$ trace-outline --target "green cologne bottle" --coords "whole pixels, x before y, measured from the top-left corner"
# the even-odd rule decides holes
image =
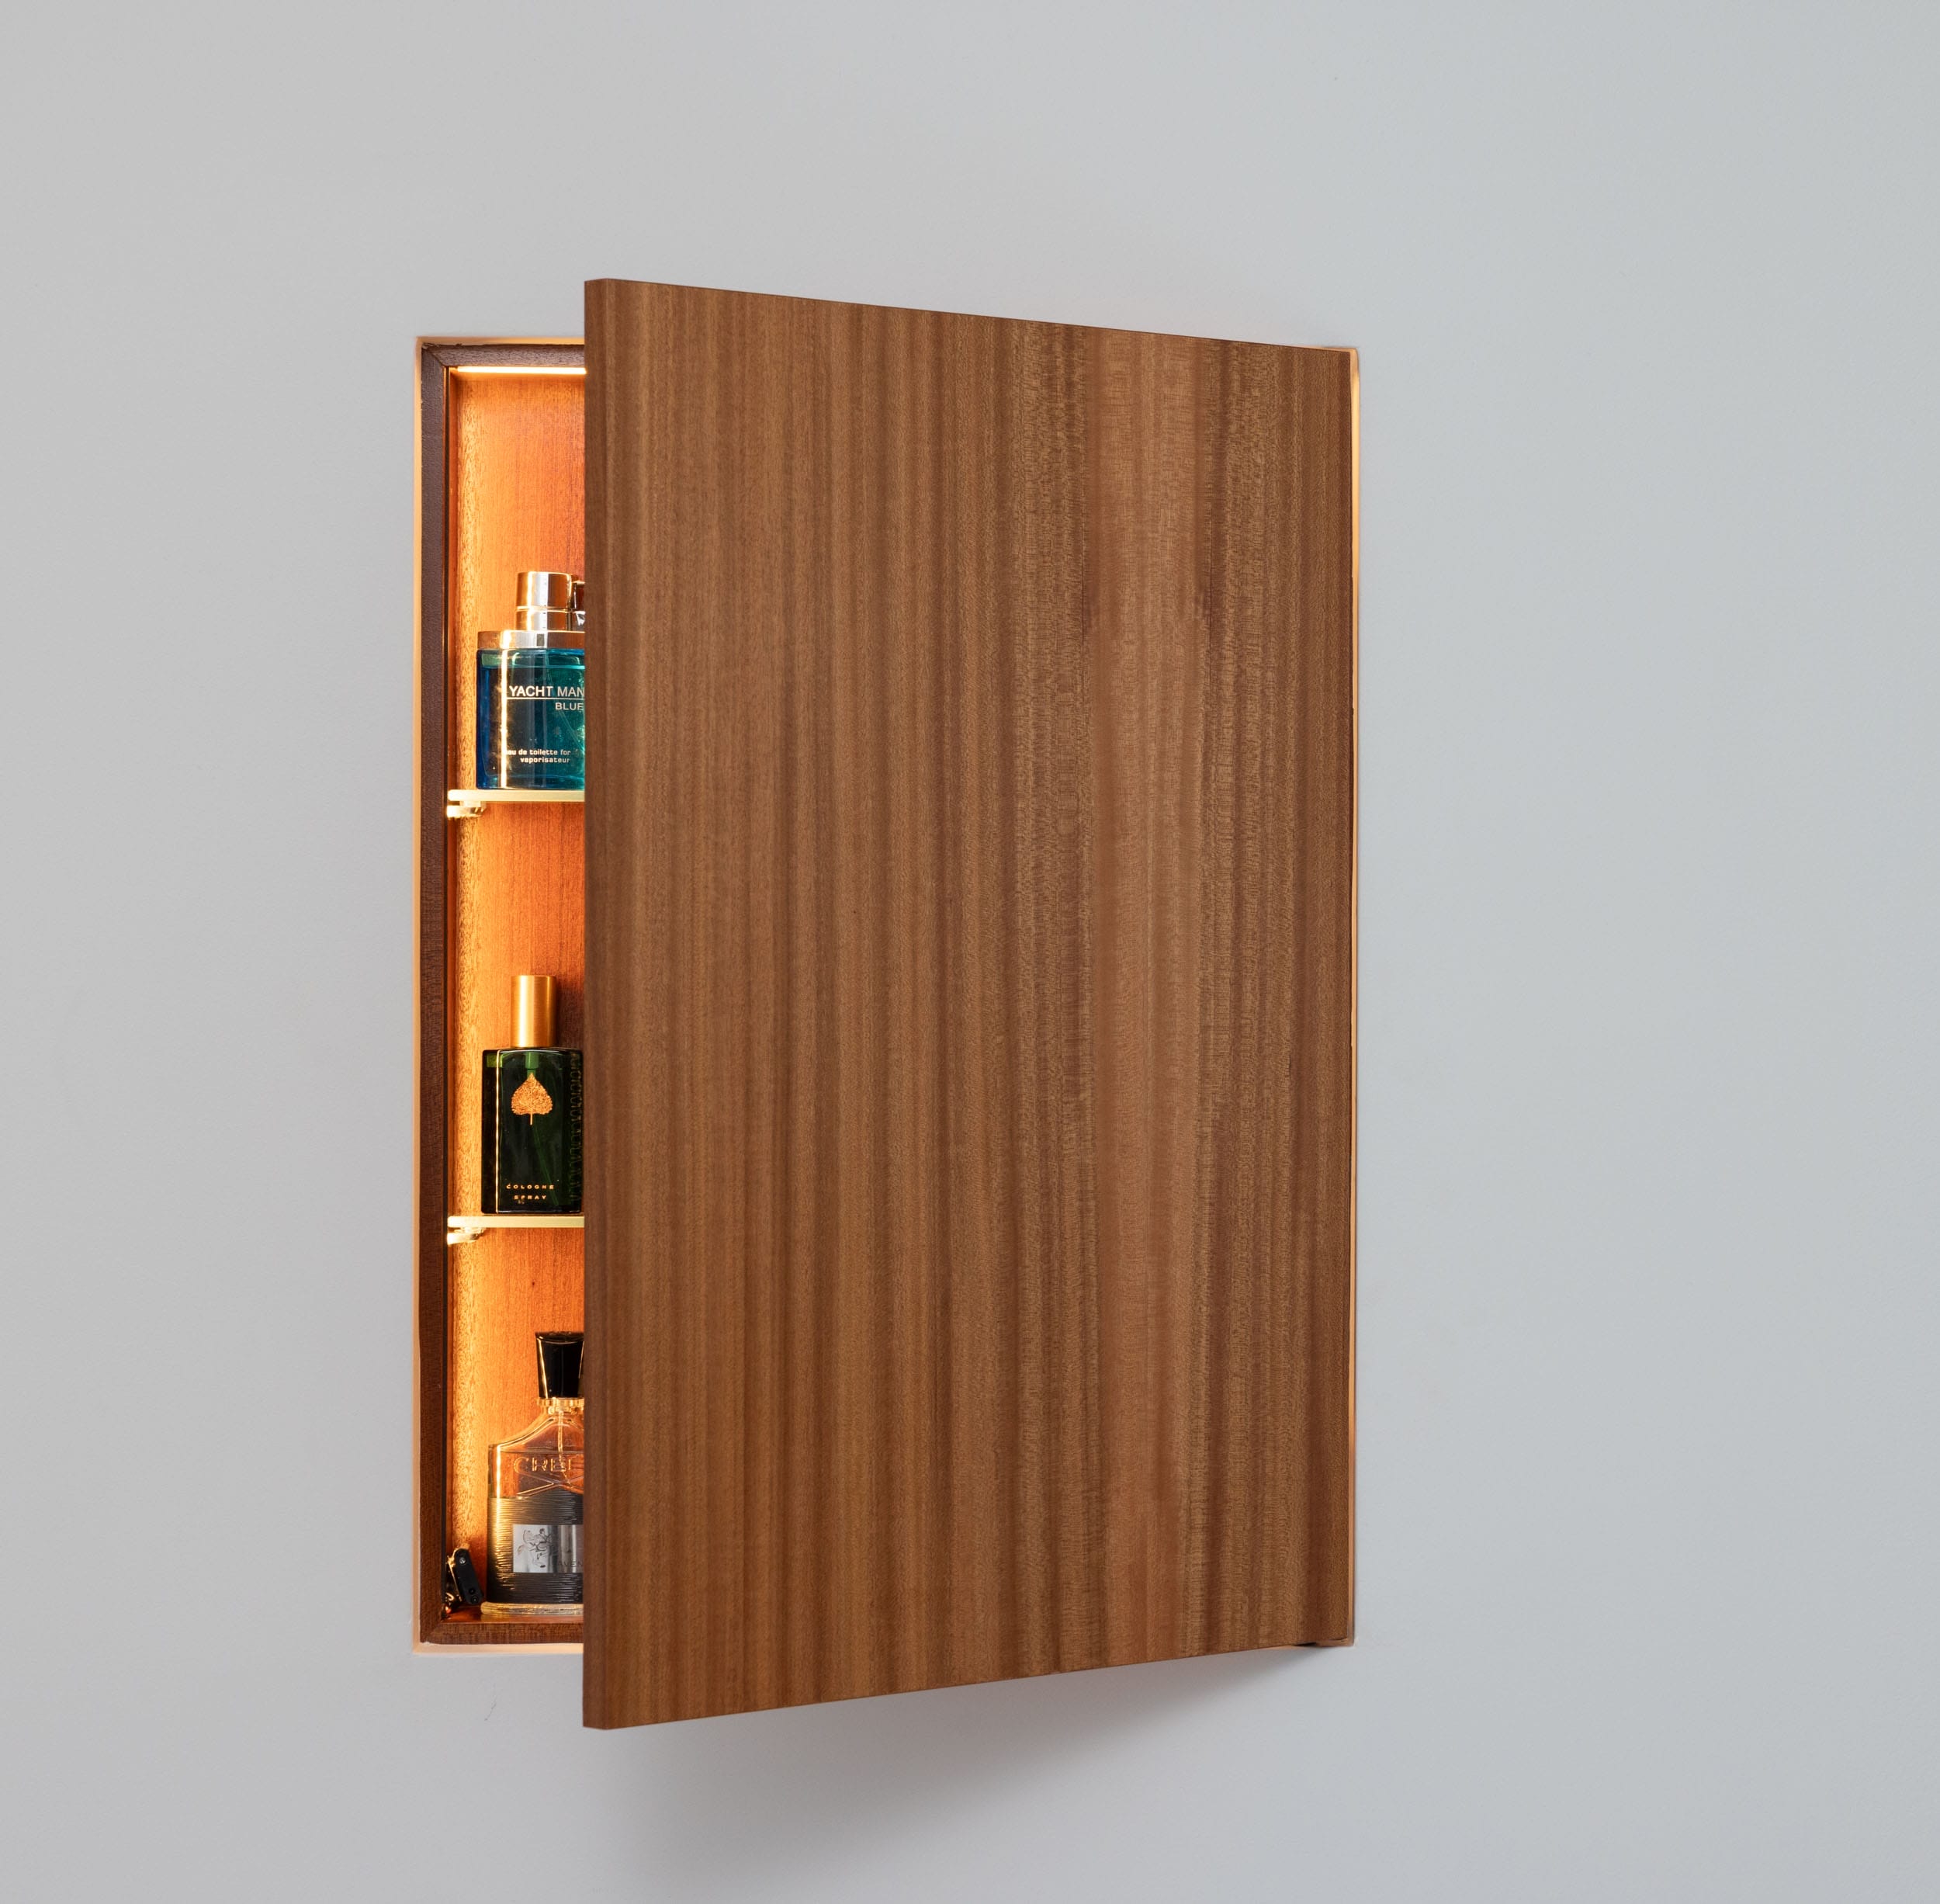
[[[527,974],[516,978],[514,997],[514,1039],[510,1047],[483,1053],[480,1209],[486,1214],[576,1214],[582,1209],[583,1066],[582,1053],[556,1046],[558,984],[552,976]]]

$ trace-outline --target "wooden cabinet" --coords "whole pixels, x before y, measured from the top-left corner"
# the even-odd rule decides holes
[[[483,1521],[483,1448],[531,1414],[530,1330],[579,1321],[580,1233],[498,1233],[448,1247],[445,1219],[464,1201],[467,1083],[513,969],[559,969],[587,1055],[586,1718],[604,1727],[1250,1647],[1346,1642],[1352,1629],[1356,367],[1353,355],[646,285],[590,284],[583,380],[566,345],[425,348],[419,1636],[428,1645],[556,1638],[440,1617],[436,1562]],[[578,566],[587,575],[588,776],[584,814],[556,806],[446,820],[442,796],[467,758],[470,650],[521,567]]]

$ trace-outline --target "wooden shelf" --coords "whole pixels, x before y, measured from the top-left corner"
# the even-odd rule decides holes
[[[450,789],[445,794],[445,816],[449,820],[479,817],[494,806],[584,804],[584,789]]]
[[[426,1644],[456,1648],[580,1649],[583,1644],[584,1623],[580,1619],[486,1620],[477,1610],[467,1608],[447,1613],[424,1636]]]
[[[577,1229],[584,1228],[584,1215],[503,1215],[475,1213],[447,1216],[447,1244],[474,1241],[491,1229]]]

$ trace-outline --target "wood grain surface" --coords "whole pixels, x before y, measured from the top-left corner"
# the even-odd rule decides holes
[[[424,796],[437,800],[442,897],[436,997],[427,983],[420,1012],[438,1019],[436,1092],[420,1112],[436,1129],[436,1232],[433,1264],[420,1263],[421,1299],[436,1281],[435,1312],[420,1319],[421,1576],[452,1546],[467,1545],[483,1578],[487,1535],[489,1446],[528,1424],[539,1411],[532,1336],[536,1330],[581,1326],[584,1254],[579,1232],[495,1232],[455,1248],[443,1243],[443,1215],[480,1208],[480,1052],[511,1039],[512,979],[520,972],[551,972],[562,981],[561,1040],[581,1041],[584,946],[583,808],[564,805],[501,806],[457,824],[443,820],[443,789],[473,785],[474,669],[479,633],[509,623],[521,568],[584,569],[584,380],[546,373],[577,352],[526,347],[485,375],[473,367],[509,354],[477,349],[451,351],[442,390],[442,431],[427,479],[438,484],[439,521],[423,559],[438,569],[437,588],[424,591],[441,624],[424,639],[442,718],[425,737]],[[446,1621],[431,1580],[421,1580],[420,1637],[439,1643],[498,1645],[577,1639],[577,1625]]]
[[[588,1562],[585,1714],[601,1727],[1351,1635],[1356,373],[1353,355],[611,282],[588,286]]]

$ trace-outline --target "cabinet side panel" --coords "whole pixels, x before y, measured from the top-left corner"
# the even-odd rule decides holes
[[[414,1637],[421,1640],[435,1631],[442,1614],[441,1579],[445,1515],[445,1421],[447,1392],[445,1320],[445,974],[448,871],[443,798],[449,772],[445,640],[445,588],[447,378],[445,366],[421,345],[418,352],[417,713],[415,793],[417,808],[414,1228],[415,1340],[414,1493],[417,1521]]]
[[[588,286],[588,1722],[608,1726],[1243,1647],[1346,1639],[1350,1619],[1353,594],[1351,356],[635,284]]]

